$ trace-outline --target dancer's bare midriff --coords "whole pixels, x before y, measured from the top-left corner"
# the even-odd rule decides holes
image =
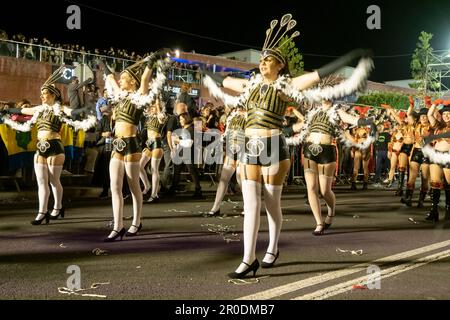
[[[121,122],[116,122],[115,129],[115,137],[120,138],[122,138],[135,137],[137,133],[137,126],[134,125],[129,123],[120,121]]]
[[[50,131],[46,130],[39,130],[37,136],[38,140],[50,140],[59,139],[60,141],[61,137],[60,134],[57,132]]]

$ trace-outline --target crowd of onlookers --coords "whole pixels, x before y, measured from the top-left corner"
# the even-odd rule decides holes
[[[76,44],[54,43],[45,37],[41,39],[26,37],[22,34],[18,34],[11,37],[4,31],[0,30],[0,56],[12,56],[32,60],[36,60],[58,64],[64,63],[70,65],[74,63],[86,63],[93,67],[96,59],[102,56],[106,59],[107,63],[114,68],[114,65],[120,61],[125,67],[134,61],[139,60],[149,54],[139,54],[134,51],[129,51],[125,49],[119,49],[112,47],[105,49],[96,48],[92,49]],[[1,41],[2,40],[11,40],[16,42]]]
[[[80,45],[53,43],[46,38],[41,39],[35,38],[28,38],[21,34],[13,35],[10,39],[5,31],[0,30],[0,56],[12,56],[29,60],[35,60],[57,64],[75,65],[82,63],[89,65],[92,69],[96,69],[98,58],[104,59],[110,68],[117,71],[121,71],[134,62],[142,59],[150,53],[139,54],[134,51],[129,51],[125,49],[118,49],[111,47],[108,49],[100,49],[96,48],[92,50]],[[180,81],[192,83],[199,83],[201,78],[198,65],[175,62],[169,75],[170,80]],[[16,42],[1,41],[3,40],[11,40]]]

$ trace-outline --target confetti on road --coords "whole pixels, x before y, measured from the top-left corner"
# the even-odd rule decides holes
[[[356,219],[360,218],[360,216],[358,215],[354,215],[353,218]]]
[[[58,245],[60,246],[59,247],[63,248],[67,248],[67,246],[66,246],[62,243]]]
[[[409,221],[415,223],[413,224],[418,224],[420,223],[414,220],[414,219],[410,217],[411,218],[408,218]]]
[[[104,255],[108,255],[108,251],[100,249],[101,248],[96,248],[92,250],[92,253],[96,255],[97,256]]]
[[[363,254],[363,250],[362,249],[356,250],[345,250],[338,248],[337,247],[336,252],[345,253],[351,253],[351,255],[361,255]]]
[[[369,288],[365,285],[353,285],[352,288],[354,290],[358,290],[358,289],[362,290],[367,289]]]
[[[171,209],[167,209],[169,210],[165,210],[164,212],[171,213],[189,213],[189,211],[183,210]]]
[[[245,279],[229,279],[228,282],[236,285],[242,285],[255,284],[259,283],[260,279],[268,278],[270,276],[263,276],[261,277]]]
[[[221,235],[226,242],[228,243],[238,241],[240,241],[240,238],[238,234],[234,232],[234,225],[225,225],[219,224],[221,225],[211,224],[201,224],[202,227],[206,227],[208,231]]]
[[[78,293],[80,292],[99,288],[100,286],[110,284],[110,282],[106,282],[104,283],[93,283],[90,288],[82,289],[83,288],[77,289],[71,289],[64,287],[58,287],[58,292],[63,294],[74,295],[79,295],[85,297],[105,298],[108,296],[104,295],[93,294],[83,293]]]

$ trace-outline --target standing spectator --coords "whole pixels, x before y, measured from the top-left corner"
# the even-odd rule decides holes
[[[90,83],[92,83],[92,78],[87,79],[87,80],[80,84],[78,78],[79,77],[73,76],[71,82],[68,86],[68,92],[70,104],[70,108],[76,110],[74,109],[79,109],[83,106],[81,104],[80,93],[80,89],[84,86]]]
[[[183,83],[181,86],[181,90],[179,95],[177,97],[177,102],[186,104],[187,106],[187,110],[192,119],[196,116],[196,112],[197,106],[194,99],[188,93],[191,87],[189,83]]]
[[[174,168],[174,174],[173,183],[169,194],[175,194],[175,191],[180,179],[181,170],[184,164],[185,164],[190,174],[195,185],[195,191],[192,197],[200,199],[203,198],[199,175],[197,167],[195,163],[195,148],[198,147],[198,141],[193,141],[195,140],[193,120],[188,113],[184,113],[179,116],[179,121],[181,128],[180,136],[176,139],[173,140],[177,145],[175,153],[172,157],[181,157],[177,160],[182,160],[182,164],[176,164]]]
[[[95,107],[96,111],[97,119],[100,121],[102,118],[102,113],[101,108],[108,105],[108,96],[107,91],[108,90],[104,89],[102,95],[98,100]]]
[[[166,126],[165,135],[163,138],[164,162],[165,164],[164,170],[161,179],[162,190],[168,191],[168,195],[175,195],[175,190],[172,182],[174,171],[174,164],[172,160],[172,157],[175,153],[176,148],[173,139],[173,134],[180,126],[178,115],[187,112],[187,106],[183,103],[176,103],[174,110],[173,115],[169,116]]]
[[[388,157],[388,145],[391,139],[391,136],[389,132],[389,127],[382,124],[378,126],[379,134],[377,139],[374,145],[375,146],[376,164],[376,169],[375,180],[376,186],[379,186],[381,181],[381,175],[389,171],[390,163]]]

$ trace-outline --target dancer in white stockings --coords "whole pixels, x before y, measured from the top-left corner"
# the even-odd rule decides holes
[[[247,118],[245,126],[245,148],[240,166],[240,171],[244,204],[244,224],[243,228],[244,248],[244,255],[241,263],[234,272],[228,275],[233,278],[242,278],[252,271],[254,275],[260,265],[256,255],[257,236],[260,224],[261,192],[264,192],[264,202],[268,220],[269,232],[269,244],[262,262],[262,267],[271,268],[279,256],[278,243],[282,222],[281,200],[282,186],[290,167],[289,152],[282,130],[285,111],[289,104],[289,97],[300,103],[307,99],[317,100],[323,98],[323,94],[320,90],[312,91],[306,89],[318,83],[322,77],[335,71],[361,55],[365,51],[355,51],[348,54],[314,72],[304,74],[290,79],[287,60],[280,50],[287,42],[281,42],[281,35],[284,35],[296,25],[296,21],[292,19],[292,15],[287,14],[282,17],[278,30],[274,30],[278,23],[277,19],[272,21],[262,51],[259,67],[261,74],[256,75],[249,80],[228,77],[224,79],[218,75],[204,71],[208,75],[204,77],[204,83],[214,97],[224,100],[225,104],[230,105],[241,103],[245,106],[247,113]],[[351,80],[348,86],[359,86],[366,78],[368,70],[373,66],[369,58],[362,66],[358,66],[360,78]],[[325,94],[333,96],[340,96],[351,90],[344,84],[340,90],[330,90]],[[217,84],[242,94],[238,97],[229,96],[219,89]],[[295,31],[289,38],[298,36],[299,32]]]
[[[236,110],[232,111],[228,117],[224,135],[226,146],[226,152],[224,161],[221,172],[220,180],[216,194],[215,202],[210,212],[207,213],[207,216],[216,216],[220,215],[220,205],[226,193],[229,182],[235,172],[238,183],[240,184],[240,179],[239,168],[238,166],[241,152],[244,148],[244,129],[246,118],[245,112],[243,106],[238,106]]]
[[[156,80],[152,81],[152,87],[149,93],[149,83],[155,61],[164,57],[166,53],[159,51],[127,68],[120,75],[119,85],[115,80],[114,76],[105,64],[100,60],[106,75],[106,83],[108,92],[113,100],[118,103],[114,111],[115,129],[113,144],[113,150],[110,163],[110,175],[114,224],[113,231],[103,241],[111,242],[124,235],[125,231],[123,224],[123,208],[124,204],[122,192],[123,176],[126,175],[133,201],[133,222],[125,236],[136,236],[142,227],[141,218],[143,196],[139,181],[140,170],[141,150],[137,137],[138,124],[143,114],[144,107],[149,103],[153,104],[163,85],[165,78],[163,70],[159,68]]]
[[[151,190],[151,194],[146,203],[152,203],[157,202],[159,198],[158,194],[160,178],[159,171],[159,165],[163,155],[162,140],[161,135],[168,118],[165,114],[161,112],[160,99],[158,99],[155,104],[150,107],[149,114],[146,115],[146,119],[145,126],[147,130],[147,137],[146,148],[143,150],[140,162],[140,178],[144,184],[144,189],[142,193],[145,195],[150,189],[150,184],[145,168],[149,160],[151,163],[151,173],[152,179]]]
[[[34,225],[39,225],[45,220],[47,224],[50,219],[55,220],[59,217],[64,218],[64,209],[62,205],[63,189],[60,181],[60,177],[65,159],[65,154],[63,145],[61,141],[60,130],[63,122],[67,123],[77,129],[82,129],[86,130],[96,125],[96,121],[95,116],[83,121],[73,121],[67,118],[71,115],[71,109],[67,107],[61,107],[61,91],[53,84],[61,75],[62,66],[44,83],[41,89],[41,97],[42,105],[33,108],[9,109],[8,113],[16,113],[28,115],[33,115],[32,119],[23,124],[19,124],[5,116],[4,121],[6,124],[19,131],[30,131],[32,125],[36,124],[38,133],[37,151],[34,158],[34,166],[38,187],[39,209],[36,219],[30,222]],[[54,199],[54,206],[50,215],[48,211],[48,202],[50,194],[49,182]]]

